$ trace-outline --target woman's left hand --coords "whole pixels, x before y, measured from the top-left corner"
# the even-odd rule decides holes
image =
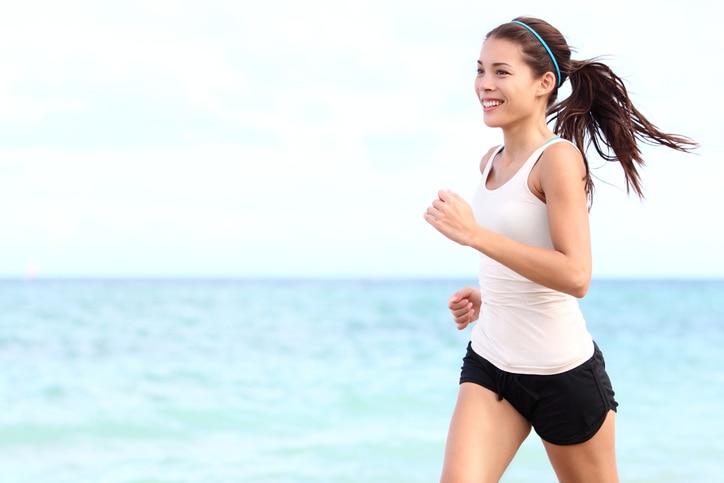
[[[424,214],[424,219],[441,233],[450,239],[463,245],[469,245],[473,231],[477,225],[471,207],[461,196],[448,190],[442,190],[438,192],[438,199],[434,200]]]

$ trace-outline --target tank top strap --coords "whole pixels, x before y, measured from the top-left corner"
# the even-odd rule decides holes
[[[487,179],[492,168],[493,160],[499,153],[503,151],[505,145],[501,144],[494,150],[490,156],[486,161],[486,165],[483,170],[482,175],[483,180],[487,180]]]
[[[522,179],[526,182],[533,167],[541,156],[544,151],[548,146],[561,142],[566,142],[576,147],[573,143],[566,139],[556,136],[551,138],[533,152],[517,172],[511,179]],[[483,181],[487,180],[493,164],[492,162],[495,157],[503,151],[505,146],[501,145],[496,148],[488,159],[482,173],[482,177]]]
[[[551,138],[533,152],[522,166],[519,171],[520,174],[527,183],[528,176],[535,165],[547,147],[553,144],[561,142],[570,142],[565,139],[556,136]]]

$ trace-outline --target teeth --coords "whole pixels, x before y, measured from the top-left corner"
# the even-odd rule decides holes
[[[487,108],[490,107],[494,107],[502,104],[502,101],[494,100],[481,100],[483,107]]]

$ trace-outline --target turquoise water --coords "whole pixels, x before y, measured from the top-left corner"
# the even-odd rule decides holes
[[[465,281],[50,281],[0,281],[0,480],[4,483],[125,482],[437,482],[449,417],[456,396],[458,372],[469,332],[457,332],[444,306],[448,295]],[[587,297],[581,302],[591,331],[604,352],[620,405],[617,426],[617,446],[621,477],[624,482],[719,482],[724,472],[724,281],[595,281]],[[503,482],[555,482],[539,440],[532,434],[503,478]]]

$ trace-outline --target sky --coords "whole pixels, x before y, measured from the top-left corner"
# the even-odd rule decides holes
[[[562,30],[578,59],[600,56],[625,80],[636,105],[664,131],[688,135],[701,144],[696,156],[645,146],[644,202],[626,194],[620,167],[590,157],[598,183],[591,215],[595,277],[724,277],[721,185],[724,181],[722,129],[724,63],[718,58],[724,44],[714,0],[660,0],[587,2],[565,0],[489,2],[289,0],[266,2],[209,0],[202,2],[160,0],[106,1],[3,1],[0,11],[0,277],[459,277],[476,278],[478,254],[449,241],[428,225],[421,215],[440,189],[450,189],[470,200],[479,180],[478,162],[487,149],[503,140],[500,132],[486,127],[472,87],[477,57],[485,32],[519,15],[539,16]]]

